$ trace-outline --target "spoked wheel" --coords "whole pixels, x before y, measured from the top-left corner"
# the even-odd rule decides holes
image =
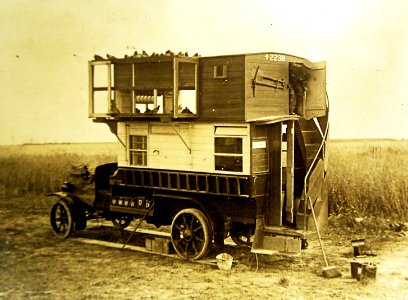
[[[245,245],[246,246],[250,246],[252,245],[252,241],[251,239],[254,233],[253,230],[253,226],[243,223],[234,222],[230,231],[231,239],[239,246]]]
[[[124,229],[128,227],[133,219],[131,216],[125,215],[117,215],[113,217],[112,216],[111,222],[112,220],[113,226],[117,229]]]
[[[51,208],[50,215],[50,221],[52,229],[55,235],[63,239],[67,237],[72,233],[73,229],[73,220],[71,208],[69,206],[65,201],[60,200],[54,204]]]
[[[194,208],[184,209],[177,213],[172,222],[171,229],[171,239],[175,250],[183,258],[196,260],[205,256],[209,250],[209,246],[212,240],[212,233],[211,226],[206,216],[199,210]]]

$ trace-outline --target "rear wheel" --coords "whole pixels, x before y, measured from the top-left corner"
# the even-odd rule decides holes
[[[117,215],[113,217],[112,217],[111,221],[112,221],[114,227],[121,230],[126,228],[129,226],[133,219],[131,216],[125,215]]]
[[[50,216],[50,221],[53,232],[57,237],[64,239],[68,237],[72,233],[73,229],[73,222],[72,211],[70,207],[67,202],[63,200],[59,200],[51,207]]]
[[[248,224],[238,222],[234,222],[230,231],[230,235],[232,240],[239,246],[243,245],[247,246],[251,246],[252,242],[252,237],[254,233],[253,226],[252,226]]]
[[[182,258],[196,260],[205,256],[209,250],[209,246],[212,240],[212,232],[210,223],[206,216],[199,210],[194,208],[180,210],[173,219],[171,227],[171,239],[175,250]]]

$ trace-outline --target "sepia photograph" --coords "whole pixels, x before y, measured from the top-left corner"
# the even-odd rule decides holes
[[[404,299],[408,299],[408,2],[403,0],[287,1],[269,0],[150,0],[71,0],[1,0],[0,13],[3,23],[0,29],[0,104],[0,299]]]

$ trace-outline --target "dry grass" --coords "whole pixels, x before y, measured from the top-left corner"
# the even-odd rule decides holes
[[[103,163],[116,161],[117,144],[103,144],[58,144],[36,145],[4,146],[0,146],[0,196],[20,196],[28,194],[40,195],[59,190],[61,185],[66,179],[73,165],[82,165],[87,163],[91,168]]]
[[[328,183],[330,210],[333,215],[346,217],[351,222],[357,218],[365,218],[367,223],[372,222],[376,223],[378,218],[384,219],[403,220],[408,220],[408,141],[374,141],[369,142],[332,142],[329,149],[329,163]],[[58,190],[70,171],[72,165],[89,164],[91,168],[103,163],[115,161],[118,148],[117,144],[60,144],[38,145],[6,146],[0,147],[0,196],[20,196],[28,194],[39,195]]]
[[[362,218],[366,224],[378,225],[378,219],[404,221],[408,220],[408,141],[371,141],[366,142],[339,142],[331,143],[329,153],[329,170],[328,177],[329,203],[332,214],[349,219],[350,225],[355,225]]]

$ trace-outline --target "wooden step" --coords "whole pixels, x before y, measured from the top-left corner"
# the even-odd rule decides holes
[[[302,238],[306,238],[306,233],[302,230],[297,229],[293,228],[278,226],[265,226],[264,231],[265,233],[269,233],[272,235],[286,236]]]
[[[317,128],[315,122],[312,120],[306,120],[300,119],[299,122],[299,124],[302,130],[317,130]]]
[[[307,144],[305,144],[306,150],[308,152],[315,153],[319,150],[320,146],[320,144],[316,143],[311,144],[309,143]]]
[[[305,144],[320,144],[322,140],[322,136],[321,136],[320,132],[316,131],[302,131],[302,133]]]

